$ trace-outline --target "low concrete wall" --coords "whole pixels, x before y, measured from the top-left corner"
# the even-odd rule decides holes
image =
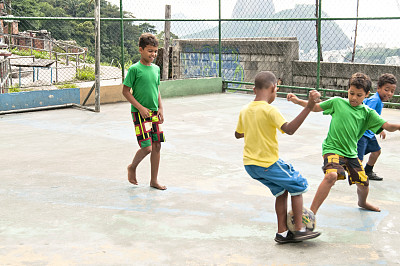
[[[214,93],[218,93],[222,92],[222,78],[204,78],[200,79],[194,79],[172,80],[161,81],[159,88],[163,98],[172,97],[193,95]],[[127,101],[122,94],[122,83],[121,85],[107,86],[101,86],[100,93],[100,103],[111,103]],[[81,88],[80,97],[80,103],[82,104],[91,88]],[[87,105],[94,105],[94,93],[93,91],[86,104]]]
[[[351,75],[357,72],[363,72],[371,77],[374,93],[377,86],[377,82],[380,75],[384,73],[391,73],[400,81],[400,66],[374,65],[368,64],[346,63],[333,63],[321,62],[320,77],[320,87],[322,88],[344,90],[348,90],[348,82]],[[308,87],[315,88],[316,86],[317,63],[313,62],[293,61],[293,86]],[[398,86],[395,94],[399,94],[400,90],[400,86]]]
[[[190,79],[174,80],[162,81],[160,85],[160,90],[162,98],[182,96],[216,93],[222,93],[222,78],[203,78],[201,79]]]
[[[287,78],[287,82],[291,82],[292,70],[292,61],[299,59],[299,44],[296,38],[291,37],[283,38],[244,38],[226,39],[222,40],[221,56],[223,64],[222,67],[222,77],[226,80],[242,82],[253,82],[256,74],[262,70],[270,70],[278,77],[282,77]],[[177,39],[172,41],[172,74],[174,79],[179,79],[209,77],[217,77],[219,70],[219,58],[218,39],[206,39],[184,40]],[[234,85],[230,84],[234,87],[240,87],[243,85]]]
[[[6,111],[32,108],[67,104],[71,103],[82,104],[87,96],[91,88],[80,88],[52,90],[33,91],[2,94],[0,94],[0,111]],[[161,81],[160,88],[161,94],[163,98],[172,97],[194,95],[214,93],[222,93],[222,78],[204,78],[202,79],[195,79],[175,80]],[[122,94],[122,85],[115,85],[111,86],[102,86],[100,90],[100,101],[102,104],[109,103],[122,102],[126,100]],[[94,90],[85,105],[94,105],[94,100],[95,94]]]
[[[126,101],[126,100],[122,94],[122,84],[119,85],[101,86],[100,91],[100,102],[103,103],[112,103]],[[84,88],[80,88],[80,104],[84,104],[83,103],[89,92],[91,88],[92,87],[88,87]],[[85,105],[94,105],[95,103],[95,91],[93,90]]]
[[[22,109],[34,108],[39,107],[61,105],[70,103],[74,103],[79,104],[80,99],[80,95],[79,88],[74,88],[72,89],[48,90],[21,92],[12,93],[0,94],[0,111],[6,111]]]
[[[281,80],[283,85],[316,88],[317,62],[299,61],[299,45],[296,38],[236,38],[222,40],[221,54],[222,58],[222,76],[226,81],[254,82],[254,78],[257,73],[264,70],[272,71]],[[218,76],[219,55],[218,39],[203,39],[183,40],[177,39],[172,42],[172,70],[173,78],[213,77]],[[400,66],[377,65],[354,63],[335,63],[321,62],[320,81],[320,88],[347,90],[348,81],[352,73],[363,72],[370,76],[373,84],[374,92],[377,86],[377,80],[382,73],[392,73],[400,82]],[[230,84],[230,87],[237,88],[243,86],[238,84]],[[399,84],[395,94],[400,95]],[[282,91],[293,91],[290,89],[282,89]],[[253,86],[244,86],[250,88]]]

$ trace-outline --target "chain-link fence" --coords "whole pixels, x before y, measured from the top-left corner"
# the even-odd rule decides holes
[[[400,52],[396,30],[400,25],[400,0],[373,1],[343,0],[330,1],[308,0],[283,1],[263,0],[176,0],[172,1],[154,0],[151,4],[141,1],[101,0],[101,84],[114,83],[120,84],[127,68],[140,58],[137,42],[141,32],[153,32],[160,40],[160,47],[164,47],[164,34],[166,21],[170,23],[169,73],[167,78],[184,78],[222,76],[230,88],[245,89],[247,83],[251,83],[258,70],[272,70],[280,79],[282,86],[293,87],[340,89],[353,71],[364,71],[370,75],[375,86],[379,74],[390,71],[399,78]],[[94,83],[94,12],[93,1],[78,0],[29,2],[30,6],[26,5],[27,0],[15,1],[3,0],[3,17],[0,35],[2,44],[6,44],[15,57],[23,57],[10,60],[12,74],[11,87],[29,88],[35,86],[69,86],[84,82]],[[168,3],[171,7],[171,17],[166,19],[165,8]],[[157,60],[158,64],[163,64],[163,60]]]

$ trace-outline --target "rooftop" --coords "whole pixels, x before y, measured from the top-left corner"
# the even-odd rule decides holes
[[[0,263],[7,265],[71,265],[210,265],[214,264],[255,265],[353,265],[400,264],[399,248],[400,243],[398,222],[400,218],[398,208],[400,200],[399,152],[400,132],[388,133],[387,140],[379,140],[382,147],[382,154],[374,170],[385,179],[381,182],[371,182],[369,200],[383,209],[380,213],[368,212],[357,207],[356,187],[348,185],[347,181],[338,181],[317,215],[317,230],[323,234],[316,239],[295,244],[279,245],[273,241],[277,227],[274,209],[274,198],[267,188],[248,176],[242,165],[243,140],[233,138],[240,107],[253,100],[253,95],[227,93],[189,97],[164,99],[165,118],[164,129],[167,140],[162,147],[159,180],[169,188],[165,192],[149,188],[150,163],[146,158],[138,168],[138,187],[127,182],[126,169],[138,147],[135,138],[128,103],[102,105],[100,114],[73,108],[48,111],[1,115],[0,160]],[[321,144],[328,130],[330,117],[312,112],[294,136],[279,135],[281,158],[290,163],[308,179],[311,190],[304,195],[304,205],[308,208],[323,176],[322,170]],[[289,121],[301,111],[300,107],[279,98],[273,103]],[[400,110],[384,109],[383,117],[399,124]]]

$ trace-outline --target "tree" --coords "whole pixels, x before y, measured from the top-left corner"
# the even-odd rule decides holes
[[[32,17],[94,17],[94,0],[19,0],[13,2],[13,15],[21,17],[27,16]],[[39,20],[21,20],[19,29],[20,31],[33,30],[46,30],[51,32],[52,37],[58,40],[75,40],[78,45],[83,47],[87,47],[89,55],[94,56],[94,21]],[[117,61],[121,61],[121,44],[120,21],[102,21],[100,26],[101,34],[101,48],[102,46],[101,60],[105,62]],[[130,22],[125,21],[123,25],[124,33],[124,46],[125,60],[135,62],[139,60],[140,56],[138,50],[138,40],[141,33],[146,32],[157,33],[154,26],[148,23],[143,23],[138,26]],[[101,12],[102,17],[120,18],[120,11],[118,6],[112,4],[105,0],[100,0]],[[124,12],[124,17],[134,17],[128,12]]]
[[[139,28],[141,33],[150,33],[155,34],[158,32],[155,30],[155,26],[152,25],[148,23],[141,23],[143,24],[139,24]]]

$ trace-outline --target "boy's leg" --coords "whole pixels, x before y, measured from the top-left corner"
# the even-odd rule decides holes
[[[330,172],[325,175],[325,176],[323,180],[319,186],[317,191],[314,197],[312,204],[310,208],[313,213],[316,214],[319,208],[324,201],[327,197],[329,193],[331,188],[335,183],[337,179],[338,174],[335,172]]]
[[[375,173],[373,172],[373,168],[377,160],[381,153],[381,148],[375,136],[374,136],[366,142],[365,153],[366,154],[370,153],[370,155],[367,163],[365,167],[365,172],[370,180],[375,180],[380,181],[384,179],[380,177]]]
[[[165,190],[166,188],[167,187],[159,184],[157,179],[159,167],[160,159],[161,142],[153,142],[152,146],[152,150],[150,158],[151,164],[151,177],[150,186],[161,190]]]
[[[377,175],[374,171],[373,173],[373,168],[377,160],[381,153],[381,150],[377,150],[379,151],[371,152],[368,161],[365,167],[365,171],[370,180],[375,180],[379,181],[383,180],[383,178],[378,176]]]
[[[373,152],[371,152],[371,153],[368,160],[367,164],[373,167],[375,164],[377,160],[381,153],[381,150]]]
[[[346,161],[349,183],[350,184],[357,184],[358,204],[359,206],[368,210],[375,211],[379,212],[380,210],[378,207],[371,204],[366,201],[369,191],[369,180],[362,166],[361,161],[357,158],[347,158],[347,163]]]
[[[365,186],[357,183],[357,187],[358,201],[358,205],[362,208],[373,211],[380,212],[380,208],[371,204],[366,201],[369,191],[369,186]]]
[[[278,233],[282,233],[288,230],[287,225],[287,201],[288,193],[286,190],[283,194],[277,197],[276,198],[275,205],[275,209],[277,217],[278,227]]]
[[[302,219],[303,199],[302,195],[291,196],[292,208],[295,224],[295,230],[298,231],[302,230],[303,226]]]
[[[128,174],[128,181],[136,186],[138,183],[136,177],[136,169],[139,164],[148,154],[152,152],[151,139],[151,122],[145,119],[141,116],[139,112],[133,112],[131,113],[134,124],[135,130],[135,134],[139,144],[140,148],[136,153],[131,164],[127,166]]]
[[[131,164],[127,166],[128,174],[128,181],[133,184],[135,185],[139,185],[138,184],[136,177],[136,171],[137,167],[142,160],[150,153],[152,152],[152,147],[150,146],[146,147],[144,147],[140,149],[137,151]]]

